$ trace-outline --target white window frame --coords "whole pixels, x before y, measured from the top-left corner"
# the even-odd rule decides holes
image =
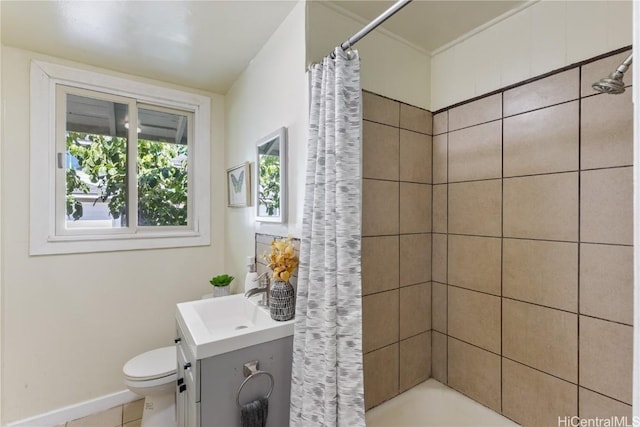
[[[30,255],[63,254],[162,248],[205,246],[210,244],[211,203],[210,166],[211,114],[211,99],[205,96],[100,73],[34,60],[31,62],[30,127]],[[56,91],[58,85],[106,93],[114,96],[134,99],[141,107],[164,108],[187,111],[193,114],[193,142],[189,149],[189,227],[139,227],[126,234],[118,230],[111,233],[100,230],[93,233],[56,233],[56,173],[57,169],[56,124]]]

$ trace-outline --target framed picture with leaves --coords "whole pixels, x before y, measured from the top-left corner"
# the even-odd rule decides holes
[[[227,170],[227,181],[228,207],[246,207],[251,205],[250,166],[249,161],[242,164],[228,169]]]

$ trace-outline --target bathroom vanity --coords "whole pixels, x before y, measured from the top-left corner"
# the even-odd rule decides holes
[[[257,298],[249,300],[241,295],[195,301],[178,304],[176,318],[177,383],[176,390],[178,427],[240,426],[240,406],[270,394],[267,427],[277,427],[289,424],[289,402],[292,356],[293,321],[277,322],[271,319],[268,310],[258,305]],[[247,379],[248,372],[243,365],[257,361],[259,374]]]

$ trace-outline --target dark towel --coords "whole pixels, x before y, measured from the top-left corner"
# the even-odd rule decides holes
[[[242,427],[265,427],[266,425],[268,414],[268,399],[264,398],[261,398],[243,405],[241,409],[241,423]]]

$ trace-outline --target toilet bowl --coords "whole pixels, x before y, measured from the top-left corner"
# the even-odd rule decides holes
[[[173,427],[177,426],[175,412],[175,388],[177,375],[176,370],[177,362],[175,346],[170,346],[148,351],[129,360],[123,367],[124,381],[127,387],[135,393],[145,397],[141,427],[150,427],[160,426]]]

